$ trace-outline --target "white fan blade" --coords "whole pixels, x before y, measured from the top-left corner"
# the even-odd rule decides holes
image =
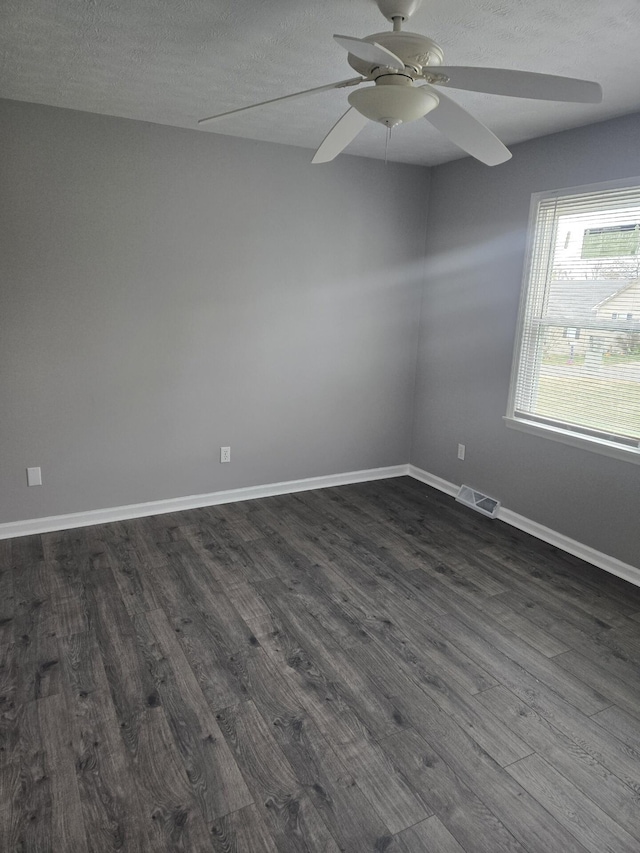
[[[354,108],[350,108],[338,121],[329,132],[314,155],[312,162],[314,164],[332,161],[337,155],[341,153],[366,125],[370,121]]]
[[[492,68],[434,66],[426,69],[427,75],[432,69],[435,74],[443,74],[450,78],[449,82],[435,85],[446,85],[453,88],[514,97],[556,101],[583,103],[600,103],[602,99],[602,90],[600,85],[595,82],[566,77],[514,70]]]
[[[464,151],[489,166],[497,165],[511,158],[511,153],[495,135],[486,126],[455,102],[433,87],[427,87],[439,98],[439,105],[425,116],[426,120]]]
[[[248,110],[282,101],[294,99],[308,95],[336,89],[354,86],[364,81],[363,76],[349,79],[292,94],[236,109],[212,116],[200,119],[197,124],[205,123]]]
[[[352,37],[339,35],[334,35],[334,40],[342,47],[354,56],[366,62],[381,66],[393,68],[400,71],[404,71],[405,66],[402,60],[393,53],[379,44]]]

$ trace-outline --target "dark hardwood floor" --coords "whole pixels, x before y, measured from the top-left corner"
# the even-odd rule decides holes
[[[496,521],[483,518],[414,480],[399,478],[0,542],[0,850],[4,852],[209,851],[232,853],[371,851],[391,853],[639,853],[640,844],[640,590]]]

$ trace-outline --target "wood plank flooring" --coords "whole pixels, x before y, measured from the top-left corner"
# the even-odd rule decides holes
[[[640,849],[640,590],[507,526],[484,518],[414,480],[399,478],[0,542],[0,851],[83,853],[185,851],[227,853],[504,853],[638,853]]]

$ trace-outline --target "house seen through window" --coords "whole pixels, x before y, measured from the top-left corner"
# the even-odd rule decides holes
[[[590,259],[606,257],[624,257],[637,255],[640,242],[640,225],[635,223],[603,227],[595,227],[584,229],[581,257],[585,259]]]
[[[592,449],[617,448],[623,456],[640,462],[640,179],[623,186],[611,185],[536,195],[534,199],[531,227],[531,251],[525,281],[507,424],[545,433],[550,437],[570,436]]]

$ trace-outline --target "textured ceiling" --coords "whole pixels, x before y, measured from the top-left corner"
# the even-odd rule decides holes
[[[193,128],[201,117],[354,76],[343,50],[331,39],[334,32],[360,37],[391,28],[371,0],[125,0],[2,0],[0,7],[0,97]],[[444,50],[446,64],[493,66],[544,72],[598,80],[604,88],[604,102],[597,106],[528,101],[451,90],[450,94],[491,128],[506,144],[640,110],[639,0],[426,0],[405,28],[432,37]],[[346,107],[347,90],[336,90],[289,103],[265,107],[219,122],[199,132],[215,132],[315,149]],[[394,129],[388,159],[428,166],[465,156],[423,120]],[[372,124],[347,148],[349,153],[383,159],[386,128]]]

